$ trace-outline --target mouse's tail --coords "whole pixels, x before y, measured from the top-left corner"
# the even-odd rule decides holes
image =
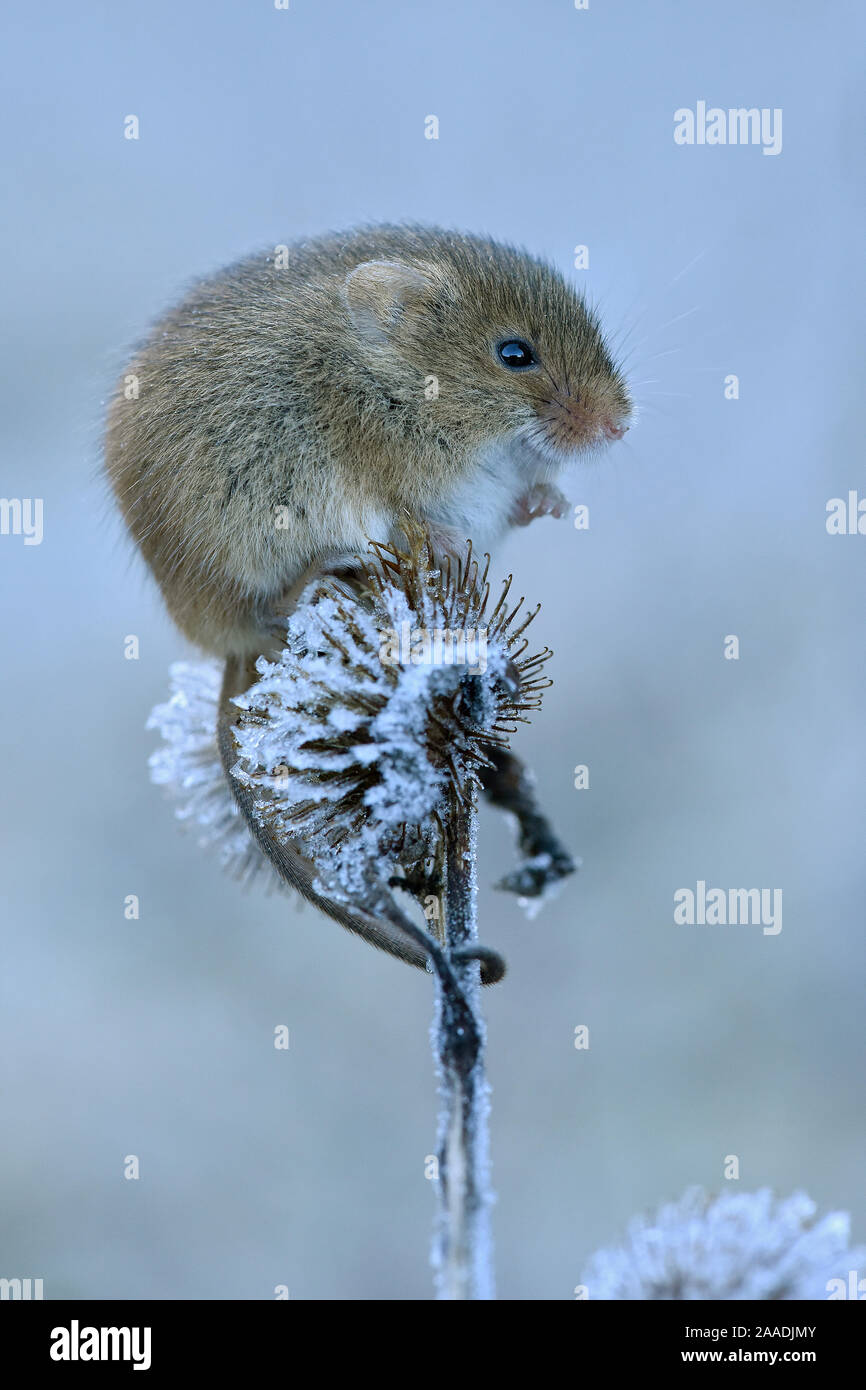
[[[440,975],[450,971],[442,944],[405,915],[390,894],[385,894],[376,917],[359,908],[333,901],[315,890],[315,868],[290,840],[278,838],[266,821],[257,814],[254,791],[231,775],[239,754],[232,727],[239,714],[232,698],[250,688],[256,678],[255,661],[230,656],[226,662],[218,713],[217,734],[221,763],[236,803],[252,835],[281,878],[308,901],[349,930],[361,936],[371,944],[425,971],[430,963]],[[470,946],[461,956],[480,959],[482,984],[496,983],[505,974],[505,965],[498,953],[482,946]]]

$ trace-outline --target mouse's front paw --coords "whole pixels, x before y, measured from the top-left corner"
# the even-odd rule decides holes
[[[513,505],[510,517],[511,524],[525,526],[538,517],[549,515],[560,518],[566,515],[569,510],[570,504],[560,490],[551,484],[536,484],[518,498]]]

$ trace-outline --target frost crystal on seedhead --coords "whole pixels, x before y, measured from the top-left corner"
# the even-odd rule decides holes
[[[580,1280],[592,1300],[797,1300],[827,1299],[830,1280],[847,1277],[848,1269],[864,1263],[866,1249],[848,1250],[849,1219],[846,1213],[832,1213],[816,1220],[816,1205],[803,1192],[781,1201],[767,1188],[751,1194],[726,1192],[713,1199],[697,1188],[689,1190],[679,1202],[662,1206],[651,1221],[640,1217],[631,1224],[625,1246],[597,1251]]]
[[[200,846],[217,848],[224,867],[244,882],[264,871],[275,883],[279,882],[243,822],[224,775],[216,739],[217,712],[222,678],[221,666],[215,661],[173,663],[170,669],[171,695],[168,701],[153,708],[146,727],[159,730],[165,743],[149,757],[151,780],[165,787],[174,804],[177,819],[197,829]]]

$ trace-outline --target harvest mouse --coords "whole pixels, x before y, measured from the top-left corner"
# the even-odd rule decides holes
[[[525,252],[480,236],[415,225],[381,225],[299,241],[284,254],[252,256],[200,281],[155,326],[130,364],[109,408],[105,465],[127,525],[158,582],[171,615],[189,639],[227,660],[224,700],[247,687],[255,656],[272,648],[278,617],[314,573],[338,569],[373,540],[394,538],[407,511],[426,526],[440,549],[462,546],[470,536],[478,552],[495,546],[510,527],[569,508],[555,481],[573,459],[623,436],[632,413],[629,393],[594,312],[555,269]],[[376,942],[419,965],[426,959],[417,944]],[[522,778],[521,766],[509,756],[498,773],[499,789]],[[370,938],[374,932],[346,919],[346,908],[319,901],[324,910]],[[312,898],[310,873],[278,868]],[[528,804],[524,777],[520,804]]]

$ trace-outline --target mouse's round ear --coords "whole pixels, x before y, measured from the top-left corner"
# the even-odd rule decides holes
[[[407,311],[420,304],[430,288],[429,281],[419,269],[403,261],[372,260],[361,263],[346,275],[343,290],[343,295],[354,323],[363,336],[373,342],[384,342],[390,333]]]

